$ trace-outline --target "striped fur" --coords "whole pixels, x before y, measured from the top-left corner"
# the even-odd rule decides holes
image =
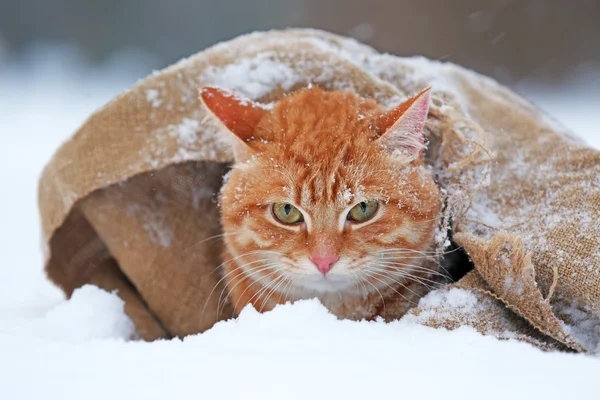
[[[276,304],[317,296],[336,316],[357,319],[382,315],[382,306],[416,299],[409,283],[421,282],[436,271],[427,269],[426,256],[433,246],[435,229],[440,217],[440,193],[431,175],[423,165],[421,152],[423,140],[421,133],[427,111],[423,92],[392,110],[386,110],[372,100],[362,98],[352,93],[313,88],[296,92],[285,97],[269,109],[247,100],[231,101],[238,98],[219,89],[207,88],[201,92],[205,105],[232,135],[235,142],[237,161],[221,194],[222,222],[226,246],[224,278],[237,312],[250,303],[258,310],[271,310]],[[295,225],[282,225],[271,215],[270,205],[276,202],[289,202],[302,211],[305,222]],[[378,200],[381,206],[373,219],[360,224],[346,221],[347,212],[360,201]],[[328,275],[321,274],[310,260],[310,255],[323,250],[340,256]],[[402,143],[403,149],[391,148],[394,143]],[[410,117],[408,123],[402,123],[403,114]],[[399,134],[410,138],[392,137]]]

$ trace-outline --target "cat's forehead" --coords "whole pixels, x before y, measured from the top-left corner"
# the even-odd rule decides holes
[[[326,160],[316,159],[289,160],[279,163],[274,157],[270,168],[278,172],[271,175],[271,179],[276,180],[282,185],[283,196],[293,203],[310,210],[317,210],[321,207],[338,210],[343,209],[356,202],[365,200],[382,191],[382,186],[384,182],[374,176],[373,172],[377,170],[378,165],[355,161],[350,163],[345,163],[343,159],[336,159],[332,157]]]
[[[378,104],[375,100],[362,97],[353,92],[337,90],[338,91],[327,91],[315,86],[309,89],[293,93],[278,101],[275,108],[283,110],[287,110],[295,108],[308,108],[314,106],[320,109],[330,107],[338,107],[342,106],[357,109],[370,109],[379,108]]]
[[[295,146],[300,149],[304,146],[311,147],[316,144],[320,144],[317,150],[354,142],[365,135],[371,135],[370,127],[373,116],[381,111],[379,106],[373,101],[361,98],[352,93],[338,92],[327,92],[313,89],[293,96],[278,102],[274,108],[259,124],[255,133],[257,137],[290,146]]]

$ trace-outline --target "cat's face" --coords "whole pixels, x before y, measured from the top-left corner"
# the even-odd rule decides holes
[[[208,88],[202,94],[205,104],[235,137],[234,150],[237,161],[222,191],[221,203],[222,221],[227,248],[235,260],[236,269],[263,285],[279,286],[279,290],[300,290],[309,295],[376,288],[396,280],[403,273],[419,271],[419,258],[432,246],[435,227],[439,224],[440,194],[428,171],[423,167],[420,154],[423,148],[421,132],[427,113],[428,93],[424,92],[393,110],[385,111],[374,102],[349,93],[311,89],[288,96],[269,109],[220,90]]]

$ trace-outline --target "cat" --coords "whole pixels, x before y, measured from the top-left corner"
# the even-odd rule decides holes
[[[423,133],[430,101],[430,90],[426,89],[391,109],[351,92],[330,91],[314,86],[291,92],[272,105],[264,105],[217,87],[204,87],[200,92],[202,103],[209,113],[231,136],[235,162],[221,193],[221,218],[225,245],[223,271],[225,284],[236,313],[251,303],[258,311],[267,311],[282,303],[317,297],[336,317],[353,319],[398,318],[424,295],[440,272],[435,262],[431,262],[435,232],[441,217],[441,194],[431,173],[424,165],[423,153],[426,147]]]

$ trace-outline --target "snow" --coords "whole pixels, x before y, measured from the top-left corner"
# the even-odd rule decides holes
[[[266,95],[271,91],[273,87],[280,86],[285,90],[291,89],[294,85],[301,81],[301,77],[292,69],[288,66],[280,62],[276,61],[277,55],[274,53],[264,53],[252,58],[242,59],[225,67],[209,67],[203,72],[202,80],[208,84],[232,90],[236,93],[252,99],[256,99]]]
[[[424,327],[409,317],[395,323],[339,321],[314,300],[282,306],[264,315],[247,308],[238,319],[220,323],[206,333],[179,339],[146,343],[129,341],[133,329],[117,296],[89,286],[79,289],[69,301],[44,277],[36,194],[37,176],[54,151],[93,110],[134,82],[118,65],[97,71],[77,66],[67,69],[64,62],[73,60],[48,54],[27,65],[0,66],[0,176],[4,189],[0,198],[0,383],[0,399],[107,399],[155,398],[336,399],[364,399],[386,397],[465,399],[543,398],[548,399],[593,398],[598,391],[597,377],[600,373],[600,360],[589,356],[559,353],[546,353],[521,342],[485,337],[466,327],[451,332]],[[535,101],[600,149],[596,110],[600,107],[600,98],[591,91],[570,92],[562,87],[559,95],[539,89],[530,91]],[[477,307],[477,298],[457,288],[444,296],[430,295],[421,300],[424,307],[456,306],[468,309]],[[289,81],[289,70],[271,75],[256,67],[256,87],[244,94],[256,98],[275,80]],[[193,123],[175,127],[177,136],[185,143],[196,134]],[[147,101],[160,106],[159,91],[147,91]],[[228,86],[235,89],[238,82],[231,80]]]
[[[123,301],[117,296],[102,290],[92,285],[87,285],[74,292],[70,300],[60,303],[48,311],[43,316],[32,318],[18,318],[12,319],[10,324],[2,324],[1,337],[7,335],[33,338],[40,337],[54,341],[65,342],[76,344],[80,344],[95,340],[131,338],[135,332],[135,327],[128,317],[123,313]]]
[[[150,89],[146,91],[146,97],[147,101],[151,103],[153,107],[157,108],[161,106],[162,102],[159,97],[159,93],[158,90],[154,89]]]
[[[144,221],[142,226],[151,241],[160,245],[163,247],[170,247],[174,237],[173,232],[165,226],[165,221],[166,217],[165,213],[157,212],[146,207],[136,204],[131,204],[127,206],[127,212],[137,220]],[[159,196],[157,194],[157,200],[160,200]]]
[[[306,301],[293,306],[278,307],[272,313],[261,315],[247,308],[236,322],[221,323],[205,334],[176,340],[153,343],[127,343],[122,340],[93,340],[84,345],[38,337],[24,337],[16,335],[0,335],[10,366],[0,379],[4,398],[75,398],[98,399],[135,398],[154,399],[164,398],[339,399],[360,399],[383,398],[395,394],[400,397],[451,398],[454,392],[459,398],[473,398],[469,393],[479,393],[489,399],[519,398],[518,394],[535,388],[535,395],[545,398],[585,397],[595,392],[599,361],[582,355],[542,353],[523,343],[503,342],[462,329],[447,333],[419,326],[408,326],[401,322],[387,324],[338,321],[315,301]]]
[[[197,133],[200,127],[200,123],[196,120],[185,118],[180,122],[182,123],[178,125],[176,130],[174,130],[173,136],[176,137],[180,146],[192,146],[197,139]]]
[[[463,308],[473,310],[477,305],[477,299],[473,293],[463,289],[453,288],[447,294],[443,295],[439,292],[434,292],[430,293],[422,299],[419,304],[420,306],[425,308],[430,307],[436,307]]]
[[[343,197],[344,199],[347,203],[351,203],[350,202],[354,196],[350,188],[346,188],[343,193]]]

